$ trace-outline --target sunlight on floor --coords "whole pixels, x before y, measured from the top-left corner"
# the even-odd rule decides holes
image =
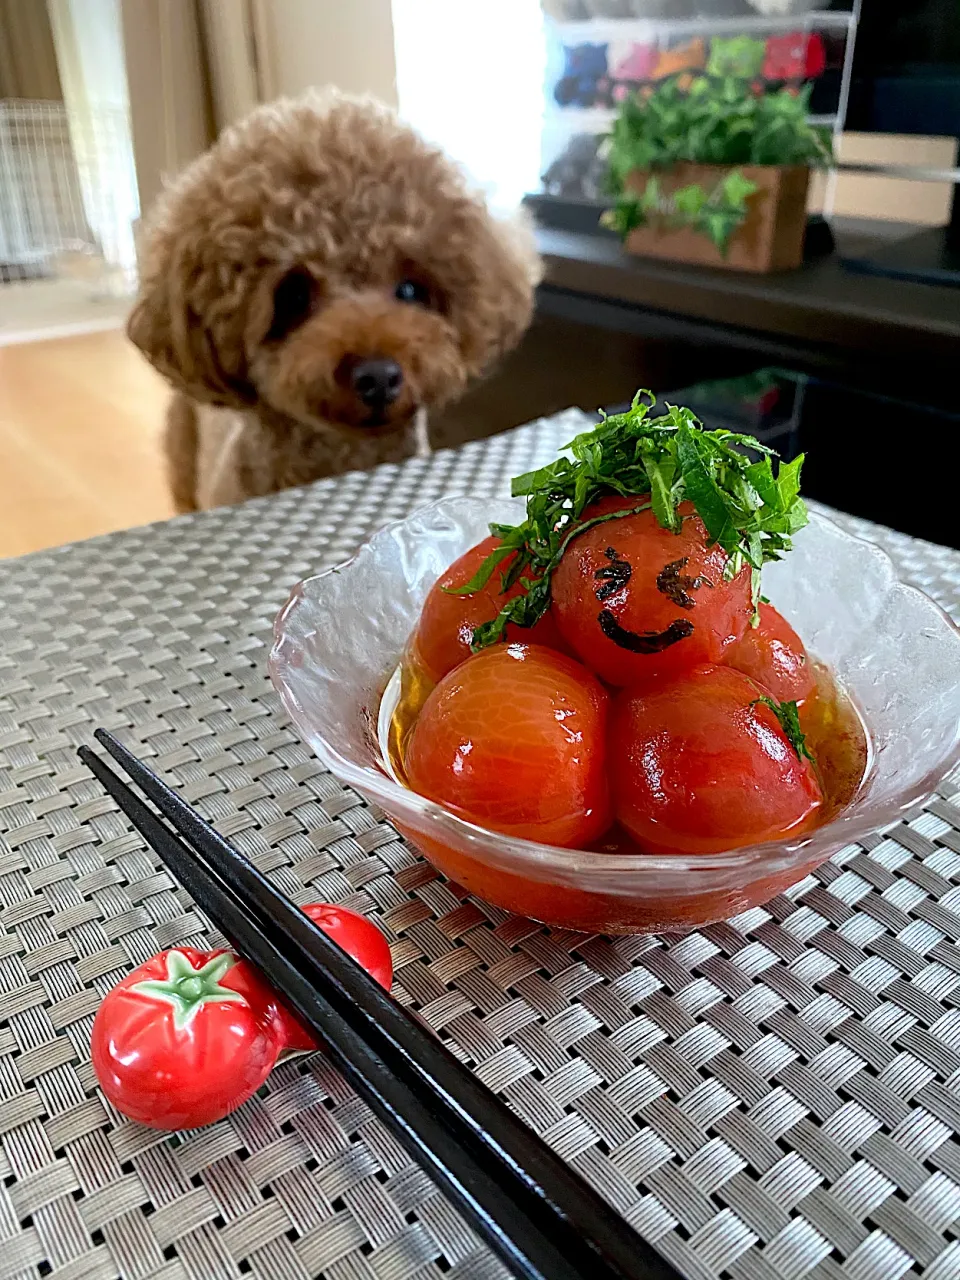
[[[51,338],[121,328],[130,306],[129,298],[97,297],[89,282],[69,279],[45,279],[4,284],[0,286],[0,346],[43,338]]]

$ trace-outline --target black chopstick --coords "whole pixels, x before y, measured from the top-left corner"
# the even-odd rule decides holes
[[[81,748],[81,757],[196,901],[247,958],[258,965],[317,1035],[337,1066],[408,1150],[426,1168],[515,1275],[546,1280],[618,1277],[676,1278],[677,1273],[561,1159],[318,928],[174,792],[112,736],[99,730],[96,736],[193,848],[176,837],[90,749]]]
[[[82,748],[84,760],[181,883],[239,949],[273,981],[318,1036],[332,1062],[402,1142],[405,1148],[448,1192],[471,1223],[516,1275],[534,1280],[554,1276],[578,1276],[535,1235],[531,1236],[524,1221],[517,1222],[514,1207],[498,1178],[476,1168],[473,1161],[456,1147],[450,1147],[450,1134],[431,1110],[428,1101],[415,1094],[351,1028],[346,1027],[319,991],[306,982],[287,957],[265,938],[231,893],[223,893],[186,845],[179,841],[99,758]],[[511,1235],[505,1235],[498,1224],[509,1222]]]

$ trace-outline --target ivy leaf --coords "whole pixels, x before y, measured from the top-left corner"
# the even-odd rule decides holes
[[[693,219],[698,215],[707,201],[707,194],[701,185],[694,183],[675,190],[672,198],[676,210],[687,217]]]
[[[661,199],[661,192],[660,185],[656,177],[651,176],[648,180],[640,199],[640,206],[646,216],[658,210]]]
[[[735,168],[730,171],[723,180],[722,192],[727,204],[738,208],[745,205],[747,199],[758,191],[758,185],[745,177],[741,170]]]
[[[721,254],[726,254],[730,240],[740,224],[736,215],[725,211],[713,211],[704,215],[703,222],[704,229]]]
[[[647,219],[640,202],[634,195],[619,195],[614,207],[601,213],[600,224],[614,231],[623,238],[627,237],[631,231],[645,224]]]

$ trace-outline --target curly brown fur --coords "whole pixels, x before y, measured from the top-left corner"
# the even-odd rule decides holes
[[[184,395],[175,395],[168,409],[164,440],[169,484],[176,509],[181,512],[187,512],[197,509],[197,461],[198,437],[197,406]]]
[[[164,193],[149,222],[143,248],[141,292],[127,328],[131,338],[178,391],[168,423],[168,454],[175,497],[182,510],[232,501],[417,452],[422,410],[447,403],[517,342],[529,323],[539,264],[526,226],[496,221],[450,160],[374,101],[327,93],[261,107],[228,131]],[[354,388],[356,369],[370,358],[395,361],[403,382],[393,403],[369,407]],[[400,281],[412,282],[417,300],[403,301],[394,294]]]

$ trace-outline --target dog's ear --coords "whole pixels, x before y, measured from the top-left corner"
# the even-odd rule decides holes
[[[532,222],[525,210],[519,210],[508,218],[494,219],[482,205],[477,212],[468,242],[475,275],[472,304],[459,319],[463,357],[469,373],[475,376],[516,346],[529,326],[533,313],[535,289],[542,276],[542,264],[536,248]]]
[[[141,288],[127,325],[128,336],[158,370],[179,390],[199,402],[239,408],[255,402],[255,391],[247,379],[247,359],[243,340],[248,290],[244,272],[219,264],[219,270],[203,262],[202,247],[194,230],[177,236],[164,229],[149,240],[145,247]]]

